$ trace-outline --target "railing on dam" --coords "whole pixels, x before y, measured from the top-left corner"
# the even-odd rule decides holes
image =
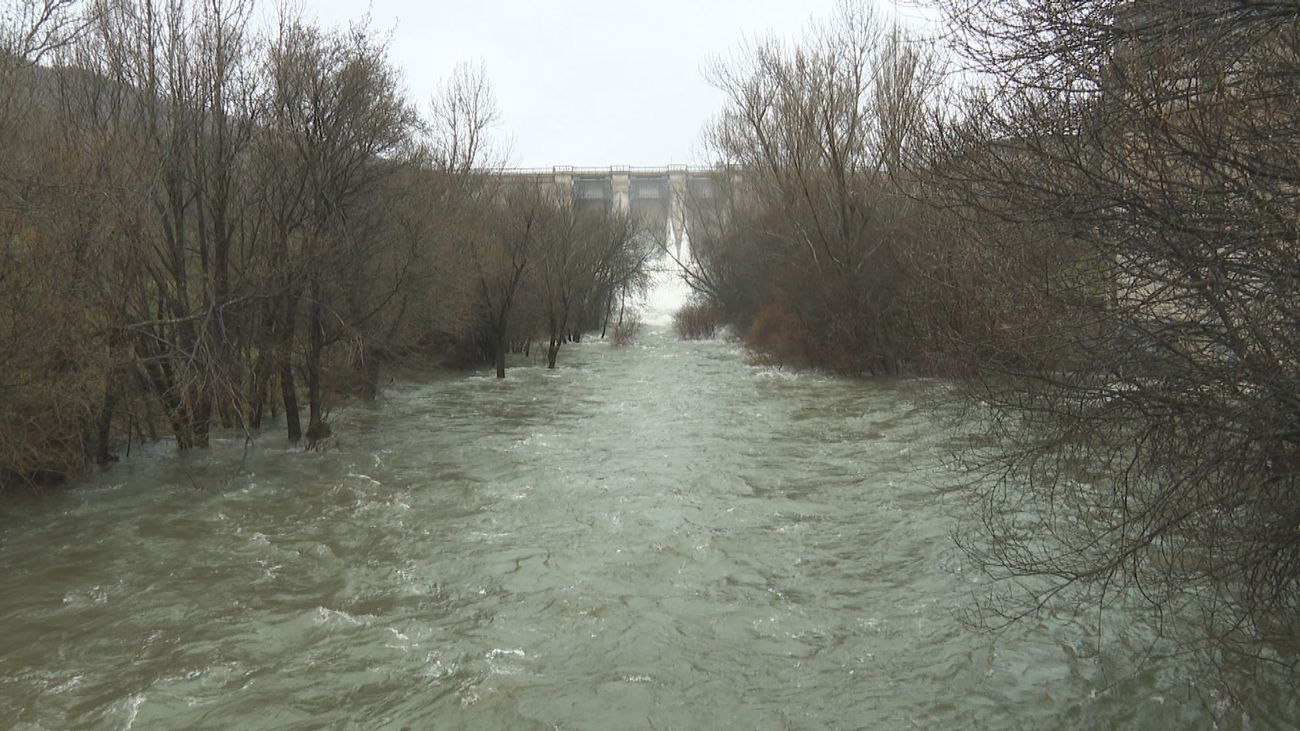
[[[605,167],[583,166],[566,166],[505,168],[495,171],[502,175],[523,177],[528,176],[541,176],[564,175],[579,177],[594,177],[616,175],[655,176],[680,175],[712,175],[727,168],[723,166],[693,166],[682,164],[661,166],[609,166]]]
[[[517,184],[540,183],[553,194],[569,197],[575,204],[631,213],[651,229],[666,230],[679,251],[683,237],[693,224],[686,199],[707,200],[715,197],[719,179],[740,174],[739,168],[727,165],[697,166],[675,164],[657,167],[619,166],[598,167],[554,166],[547,168],[509,168],[483,171]]]

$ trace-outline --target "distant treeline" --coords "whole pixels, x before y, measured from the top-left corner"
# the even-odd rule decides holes
[[[551,366],[566,339],[602,325],[621,298],[643,286],[654,243],[622,215],[582,211],[536,187],[483,173],[495,164],[487,141],[497,110],[482,69],[458,67],[423,111],[407,100],[384,44],[368,26],[326,30],[286,12],[269,29],[254,26],[252,3],[245,0],[20,0],[0,27],[0,422],[0,488],[80,474],[136,440],[172,437],[181,449],[205,446],[214,427],[257,432],[276,417],[290,440],[314,443],[329,435],[328,409],[341,395],[372,397],[387,366],[494,363],[503,376],[506,349],[539,338],[546,342]]]

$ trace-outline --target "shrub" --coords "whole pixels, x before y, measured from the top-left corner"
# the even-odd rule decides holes
[[[696,302],[685,305],[673,315],[673,328],[679,337],[686,340],[710,339],[716,336],[721,320],[720,316],[716,308],[709,304]]]
[[[624,346],[630,344],[641,330],[642,322],[638,310],[627,310],[620,318],[613,331],[612,343],[616,346]]]

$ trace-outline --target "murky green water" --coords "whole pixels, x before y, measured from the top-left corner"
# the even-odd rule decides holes
[[[1184,670],[1162,664],[1132,672],[1123,630],[1112,631],[1102,660],[1087,652],[1096,643],[1087,621],[1045,617],[995,638],[966,629],[956,618],[980,586],[948,538],[958,515],[941,465],[952,441],[922,406],[940,385],[920,382],[857,382],[753,367],[727,342],[685,343],[651,332],[630,349],[591,343],[564,349],[559,370],[517,367],[506,381],[461,375],[389,389],[378,404],[335,411],[336,440],[324,454],[287,451],[271,436],[245,457],[240,440],[219,441],[209,454],[177,456],[161,445],[78,487],[9,504],[0,521],[0,725],[22,728],[402,728],[497,729],[1138,728],[1206,726],[1211,714],[1242,715],[1206,702]],[[1283,726],[1282,718],[1253,718],[1255,727]]]

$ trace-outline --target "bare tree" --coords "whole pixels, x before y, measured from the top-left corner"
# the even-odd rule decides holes
[[[501,184],[494,195],[491,188],[481,200],[481,226],[464,229],[462,242],[472,261],[478,283],[484,335],[499,379],[505,376],[512,313],[534,265],[533,260],[539,239],[557,215],[553,200],[536,184],[520,182]]]
[[[661,243],[637,226],[629,215],[616,211],[580,211],[571,200],[553,202],[557,213],[542,232],[538,244],[535,268],[548,343],[547,362],[549,368],[555,367],[560,348],[568,340],[579,338],[587,328],[597,325],[613,299],[635,293],[646,285],[650,260],[660,251]]]
[[[481,71],[459,71],[446,92],[457,96],[450,119],[464,123],[436,145],[406,101],[384,45],[366,26],[324,31],[286,13],[266,37],[254,31],[252,4],[243,0],[23,0],[0,11],[0,172],[0,305],[8,315],[0,324],[8,348],[0,357],[0,445],[12,458],[0,459],[0,485],[77,473],[93,460],[110,462],[115,441],[169,430],[182,450],[205,446],[214,423],[255,432],[282,401],[289,437],[317,443],[331,432],[325,420],[331,398],[344,391],[374,395],[381,366],[399,352],[429,351],[473,329],[472,259],[456,247],[482,196],[486,131],[493,117],[490,90]],[[308,424],[304,435],[297,404],[307,400]]]
[[[33,65],[42,62],[48,55],[66,47],[76,39],[85,26],[86,18],[80,11],[81,0],[17,0],[0,8],[0,68],[16,65]]]
[[[273,83],[269,120],[273,135],[271,142],[302,176],[302,183],[276,200],[281,253],[294,243],[299,250],[294,263],[283,253],[279,265],[289,264],[284,285],[282,339],[295,336],[299,305],[305,309],[306,346],[302,362],[307,384],[310,434],[323,432],[324,396],[323,372],[325,348],[344,334],[359,338],[362,361],[369,360],[360,327],[371,317],[369,272],[375,244],[355,220],[367,196],[396,169],[397,158],[406,153],[417,121],[400,92],[396,73],[381,46],[364,27],[355,27],[347,33],[327,33],[285,17],[269,61]],[[280,377],[291,439],[296,439],[296,395],[291,367],[282,359]],[[290,348],[282,346],[282,358],[287,358]]]
[[[729,172],[718,183],[729,209],[721,223],[727,231],[713,240],[749,250],[738,257],[704,247],[698,256],[735,267],[731,272],[697,270],[696,279],[716,289],[727,279],[752,293],[718,293],[720,309],[738,320],[751,345],[781,358],[799,360],[848,372],[894,372],[904,367],[912,337],[903,300],[908,281],[901,260],[907,234],[895,215],[903,198],[903,160],[918,141],[923,111],[939,80],[935,57],[900,29],[886,24],[863,2],[843,2],[829,22],[814,26],[801,42],[791,45],[772,40],[751,44],[736,61],[717,64],[710,76],[728,99],[725,110],[707,132],[712,149]]]
[[[430,105],[433,160],[440,169],[464,176],[499,166],[499,161],[493,158],[494,151],[491,145],[490,128],[499,121],[499,109],[484,66],[480,65],[461,64],[456,67],[432,99]]]
[[[981,87],[934,144],[935,199],[996,231],[977,242],[993,256],[1008,255],[1008,276],[1029,295],[1020,311],[1024,327],[989,339],[991,347],[1010,353],[975,392],[991,409],[992,448],[972,453],[980,527],[961,536],[970,556],[1004,584],[989,606],[1001,617],[1017,617],[1051,605],[1104,608],[1118,601],[1143,601],[1165,635],[1211,651],[1272,660],[1293,669],[1300,598],[1300,521],[1293,495],[1300,485],[1300,276],[1296,210],[1300,205],[1300,131],[1296,89],[1300,87],[1300,4],[1228,0],[1199,3],[1107,0],[942,3]]]

